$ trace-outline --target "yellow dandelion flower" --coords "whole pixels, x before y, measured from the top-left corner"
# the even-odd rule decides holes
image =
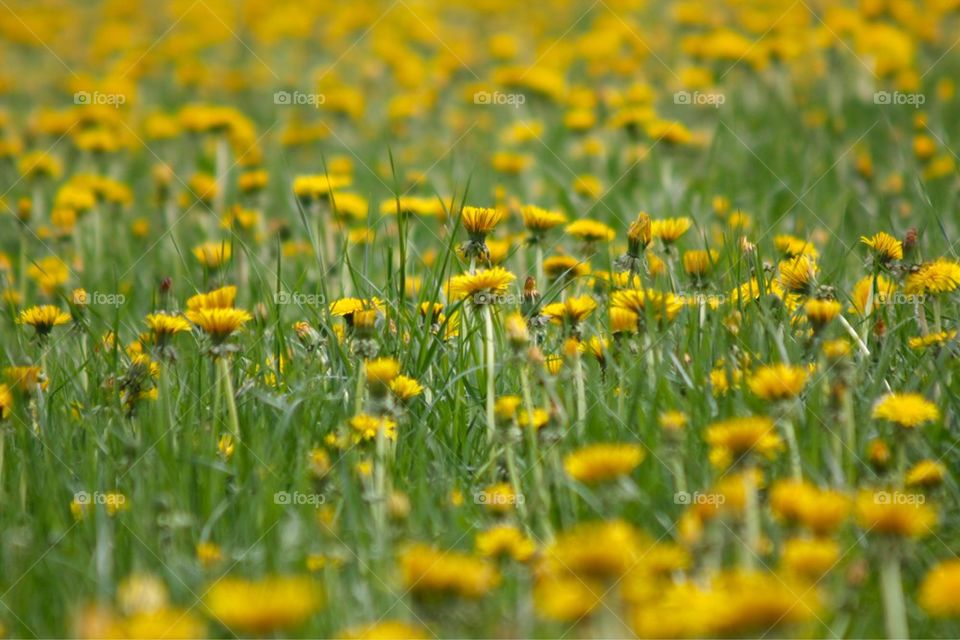
[[[562,277],[571,279],[588,275],[591,269],[590,264],[572,256],[562,255],[556,255],[545,258],[543,265],[544,270],[550,280],[555,280]]]
[[[778,282],[786,291],[797,293],[804,293],[810,290],[813,284],[813,280],[818,270],[815,261],[805,254],[780,262],[778,266],[779,275]]]
[[[197,559],[203,567],[210,567],[216,565],[223,559],[223,555],[220,546],[214,543],[208,542],[201,542],[196,545],[195,551]]]
[[[398,375],[389,382],[389,387],[394,396],[403,402],[411,400],[423,392],[423,387],[416,379],[403,375]]]
[[[936,510],[926,503],[924,496],[897,491],[865,491],[858,493],[856,504],[856,515],[858,525],[869,533],[903,537],[916,538],[928,535],[937,524],[938,516]]]
[[[453,551],[444,552],[424,544],[415,544],[407,547],[400,553],[399,564],[402,580],[407,589],[419,594],[429,593],[454,595],[472,599],[480,598],[500,583],[500,574],[491,563],[484,559]]]
[[[601,583],[593,580],[585,580],[575,577],[559,577],[551,576],[537,583],[533,592],[534,605],[538,615],[545,619],[568,623],[578,622],[588,616],[601,606],[603,596],[606,590]]]
[[[511,525],[498,525],[479,533],[475,541],[476,550],[483,557],[509,557],[518,562],[526,562],[532,557],[536,550],[536,546],[532,539],[523,534],[519,529]]]
[[[785,542],[781,557],[781,566],[785,572],[811,582],[815,582],[819,580],[836,565],[840,558],[840,547],[836,541],[823,538],[791,538]]]
[[[960,560],[953,559],[944,561],[933,567],[926,575],[920,585],[918,599],[920,605],[929,615],[940,618],[953,618],[960,617]]]
[[[596,301],[590,295],[585,295],[568,298],[562,302],[546,305],[542,308],[541,313],[557,323],[562,323],[565,321],[575,324],[579,323],[586,319],[597,307]]]
[[[182,316],[169,314],[162,312],[157,313],[148,314],[145,319],[146,324],[154,336],[156,341],[160,342],[179,332],[189,331],[191,326],[188,320]]]
[[[648,311],[655,321],[672,321],[684,307],[682,299],[670,292],[663,292],[651,289],[642,290],[638,289],[627,289],[613,292],[610,301],[611,308],[621,308],[632,312],[640,318],[645,318]]]
[[[608,242],[614,239],[616,235],[615,231],[607,225],[601,222],[590,219],[580,219],[568,224],[565,228],[565,232],[570,235],[584,242],[590,243],[597,242]]]
[[[377,436],[378,432],[382,432],[387,440],[396,440],[396,424],[391,418],[384,416],[376,416],[364,413],[360,413],[352,417],[349,421],[350,427],[356,432],[355,439],[356,442],[374,440]]]
[[[960,284],[960,263],[944,258],[940,258],[933,261],[922,264],[915,273],[911,273],[907,278],[904,284],[904,292],[910,295],[921,294],[937,294],[953,292]]]
[[[209,335],[214,342],[218,344],[243,327],[245,323],[251,320],[252,316],[246,310],[231,308],[206,308],[204,309],[190,310],[186,311],[186,317]]]
[[[770,418],[763,416],[748,416],[750,417],[733,418],[712,423],[706,429],[705,438],[711,449],[711,459],[726,467],[751,453],[771,459],[783,448],[783,442],[774,429],[774,423]]]
[[[562,212],[544,209],[531,205],[525,205],[521,210],[524,226],[531,234],[535,238],[539,238],[546,232],[563,224],[567,221],[567,217]]]
[[[188,310],[195,311],[203,309],[225,309],[234,307],[237,290],[235,286],[230,285],[216,289],[206,293],[199,293],[189,298],[186,303]]]
[[[433,633],[422,627],[404,621],[387,619],[364,625],[351,627],[340,632],[335,636],[340,640],[427,640],[435,637]]]
[[[464,206],[461,215],[461,221],[465,230],[472,236],[484,236],[491,232],[504,218],[504,213],[501,209],[493,208],[468,206]]]
[[[323,600],[320,588],[312,579],[298,576],[273,576],[255,581],[232,577],[227,577],[213,583],[204,596],[204,602],[213,617],[234,632],[262,636],[297,627],[304,623],[322,607]]]
[[[932,488],[942,484],[947,474],[947,469],[943,464],[937,461],[928,459],[922,460],[908,470],[905,482],[908,487]]]
[[[639,445],[620,443],[600,443],[583,447],[566,456],[564,460],[564,468],[568,475],[578,481],[589,484],[604,482],[628,475],[644,460],[645,453]]]
[[[48,335],[55,326],[66,324],[70,322],[71,316],[67,313],[52,305],[41,305],[22,310],[18,316],[18,323],[24,325],[28,325],[33,327],[37,336],[43,337]]]
[[[867,245],[882,262],[889,262],[893,260],[903,260],[903,243],[886,232],[879,232],[870,237],[861,236],[860,240],[863,244]]]
[[[653,220],[651,230],[652,236],[658,238],[666,245],[671,245],[680,239],[692,226],[692,220],[687,217],[680,217],[676,218],[672,218]]]
[[[395,378],[399,375],[400,369],[400,363],[393,358],[386,357],[368,360],[364,363],[364,374],[368,384],[386,386]]]
[[[957,336],[957,330],[951,330],[949,331],[943,331],[909,338],[908,343],[909,347],[916,350],[921,350],[936,346],[938,347],[948,342],[955,340]]]
[[[218,269],[230,261],[232,254],[232,247],[230,243],[213,241],[201,244],[193,249],[193,254],[198,261],[205,267],[211,269]]]
[[[490,304],[499,302],[499,297],[506,293],[510,284],[516,279],[515,275],[499,266],[491,269],[479,270],[475,273],[466,273],[451,278],[448,285],[448,293],[452,299],[459,300],[470,298],[474,304]]]
[[[0,384],[0,420],[6,419],[11,413],[13,409],[13,395],[11,392],[9,387],[5,384]]]
[[[645,538],[629,524],[621,520],[594,522],[583,522],[557,536],[553,542],[544,550],[545,570],[556,575],[573,574],[581,578],[617,578],[634,569],[643,555],[642,548]]]
[[[748,378],[748,386],[753,393],[764,400],[775,401],[790,399],[797,397],[803,389],[809,377],[809,372],[805,367],[793,366],[780,363],[775,365],[760,367]]]
[[[809,299],[804,306],[804,313],[808,320],[816,327],[823,327],[839,315],[842,309],[842,305],[837,300],[815,299]]]
[[[715,250],[690,250],[683,253],[682,260],[684,271],[693,278],[703,278],[709,275],[718,259],[719,255]]]
[[[884,304],[892,297],[896,290],[896,284],[881,275],[877,275],[875,284],[873,276],[867,276],[861,279],[855,284],[851,294],[852,304],[850,310],[862,315],[866,313],[868,301],[874,311],[880,306]]]
[[[889,421],[903,428],[916,428],[928,422],[936,421],[940,416],[940,412],[937,406],[918,393],[890,393],[879,400],[874,407],[872,417],[876,419]]]

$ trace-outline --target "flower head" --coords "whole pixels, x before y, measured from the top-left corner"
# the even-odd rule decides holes
[[[536,550],[536,544],[516,527],[511,525],[497,525],[478,534],[475,542],[476,549],[479,554],[486,557],[496,557],[507,556],[518,562],[526,562],[532,557]]]
[[[444,552],[424,544],[413,544],[404,549],[400,554],[399,563],[402,579],[407,588],[417,594],[427,594],[432,593],[453,595],[473,599],[481,597],[500,583],[500,574],[491,563],[484,559],[453,551]]]
[[[692,220],[687,217],[679,217],[677,218],[671,218],[655,220],[652,223],[651,232],[653,237],[660,239],[666,245],[671,245],[680,239],[692,226]]]
[[[469,298],[475,304],[488,304],[497,302],[497,297],[505,293],[512,282],[516,279],[515,275],[500,267],[479,270],[475,273],[466,273],[451,278],[448,285],[448,292],[451,299],[461,300]]]
[[[352,417],[349,421],[350,427],[356,432],[355,437],[355,442],[364,441],[368,441],[376,438],[378,432],[382,432],[387,440],[396,440],[396,424],[391,418],[383,416],[376,416],[364,413],[360,413]]]
[[[169,314],[161,312],[147,315],[145,319],[146,324],[155,337],[157,342],[159,343],[164,341],[174,334],[191,330],[191,326],[188,320],[182,316]]]
[[[9,416],[13,408],[13,395],[6,384],[0,384],[0,420],[4,420]]]
[[[923,495],[913,494],[896,491],[870,491],[866,490],[859,493],[856,500],[856,515],[858,525],[870,533],[902,537],[918,538],[930,534],[938,519],[936,510],[926,503]]]
[[[862,236],[860,240],[863,244],[867,245],[881,262],[886,263],[895,260],[899,260],[903,259],[903,243],[886,232],[879,232],[871,237]]]
[[[940,415],[938,407],[918,393],[890,393],[879,400],[874,407],[872,415],[874,419],[886,420],[904,428],[912,429],[921,426],[926,423],[937,420]]]
[[[921,607],[930,615],[941,618],[949,617],[953,618],[960,617],[960,560],[955,559],[944,561],[933,567],[925,576],[920,586],[918,599]]]
[[[726,467],[751,453],[771,459],[783,448],[783,442],[774,429],[774,423],[770,418],[762,416],[751,416],[747,417],[734,418],[712,423],[706,429],[705,439],[711,448],[710,458],[719,466]]]
[[[215,344],[220,344],[228,337],[242,328],[244,324],[253,318],[246,310],[231,308],[205,308],[207,309],[187,310],[186,317],[209,335]]]
[[[544,209],[531,205],[527,205],[521,208],[521,214],[523,218],[524,227],[529,231],[533,239],[539,239],[546,232],[563,224],[567,221],[567,217],[562,212]]]
[[[564,468],[571,477],[583,483],[592,484],[618,478],[629,474],[644,460],[645,454],[641,446],[633,444],[619,443],[601,443],[586,446],[566,456],[564,460]]]
[[[584,242],[590,243],[603,241],[607,242],[613,239],[616,235],[615,231],[607,225],[599,221],[588,219],[578,219],[566,226],[565,231],[570,235]]]
[[[232,254],[232,247],[230,243],[226,242],[216,242],[212,241],[201,244],[193,249],[193,255],[203,266],[209,269],[218,269],[230,261]]]
[[[478,236],[482,238],[488,234],[503,220],[504,213],[501,209],[484,207],[464,206],[461,215],[461,219],[464,229],[472,236]]]
[[[543,315],[558,323],[568,322],[574,324],[578,324],[588,317],[597,308],[597,302],[590,296],[585,295],[568,298],[562,302],[555,303],[544,306],[541,311]]]
[[[55,326],[66,324],[71,321],[71,316],[67,313],[52,305],[43,305],[41,306],[35,306],[21,311],[18,317],[18,323],[32,326],[39,337],[44,337],[48,335]]]
[[[939,258],[933,261],[922,264],[915,273],[911,273],[907,278],[904,285],[904,291],[908,294],[937,294],[953,292],[960,284],[960,264],[945,258]]]
[[[212,616],[233,631],[245,634],[266,636],[275,632],[300,626],[318,611],[323,603],[322,593],[318,585],[311,578],[296,576],[275,576],[255,581],[232,577],[226,577],[214,583],[205,594],[204,601]]]
[[[797,397],[803,389],[809,377],[808,370],[803,367],[781,364],[759,367],[748,380],[748,386],[753,393],[764,400],[773,401],[784,400]]]

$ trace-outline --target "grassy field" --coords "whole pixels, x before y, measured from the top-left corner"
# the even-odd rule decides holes
[[[0,628],[8,637],[302,637],[373,638],[956,637],[960,632],[960,513],[957,358],[958,288],[958,3],[949,0],[644,2],[636,0],[295,2],[0,0]]]

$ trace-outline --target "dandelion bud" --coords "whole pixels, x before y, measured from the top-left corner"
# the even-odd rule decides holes
[[[529,334],[527,324],[525,318],[519,313],[513,313],[508,315],[505,321],[505,332],[512,346],[518,349],[529,343]]]
[[[171,291],[173,282],[171,277],[167,276],[162,279],[159,288],[159,292],[163,295],[167,295]]]
[[[87,305],[89,298],[88,294],[84,288],[78,288],[74,289],[71,295],[71,300],[73,305],[79,308],[83,308]]]
[[[650,243],[652,239],[652,225],[651,220],[648,214],[644,212],[640,212],[635,220],[628,229],[628,253],[635,257],[639,256]]]
[[[28,198],[25,197],[18,200],[16,214],[19,220],[24,224],[28,223],[32,215],[32,201]]]
[[[906,254],[912,253],[917,246],[918,238],[918,232],[916,228],[910,228],[906,233],[903,240],[903,252]]]
[[[531,276],[526,278],[523,291],[523,301],[526,303],[531,303],[536,302],[540,296],[539,290],[538,292],[535,279]]]

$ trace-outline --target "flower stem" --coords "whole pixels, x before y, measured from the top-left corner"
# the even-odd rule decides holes
[[[884,612],[885,625],[888,638],[894,639],[905,640],[909,638],[909,632],[901,576],[901,571],[899,554],[895,552],[884,553],[881,559],[880,574]]]
[[[239,423],[234,394],[234,390],[230,370],[228,358],[220,357],[217,360],[217,365],[226,401],[230,428],[235,438],[240,439],[240,434]]]
[[[794,480],[802,480],[802,469],[800,455],[795,428],[792,420],[787,417],[783,417],[783,429],[789,451],[791,473]]]
[[[490,305],[484,305],[483,310],[485,328],[484,339],[486,367],[487,371],[486,380],[486,414],[488,429],[488,442],[492,442],[495,435],[495,373],[494,330],[492,314]]]
[[[754,568],[759,546],[760,534],[760,520],[759,503],[756,482],[756,471],[754,463],[749,463],[743,473],[743,477],[745,496],[745,542],[746,552],[744,556],[744,562],[745,568],[750,569]]]
[[[583,365],[581,356],[578,351],[574,357],[574,380],[576,396],[577,426],[577,432],[580,437],[583,434],[586,422],[586,415],[587,409]]]

